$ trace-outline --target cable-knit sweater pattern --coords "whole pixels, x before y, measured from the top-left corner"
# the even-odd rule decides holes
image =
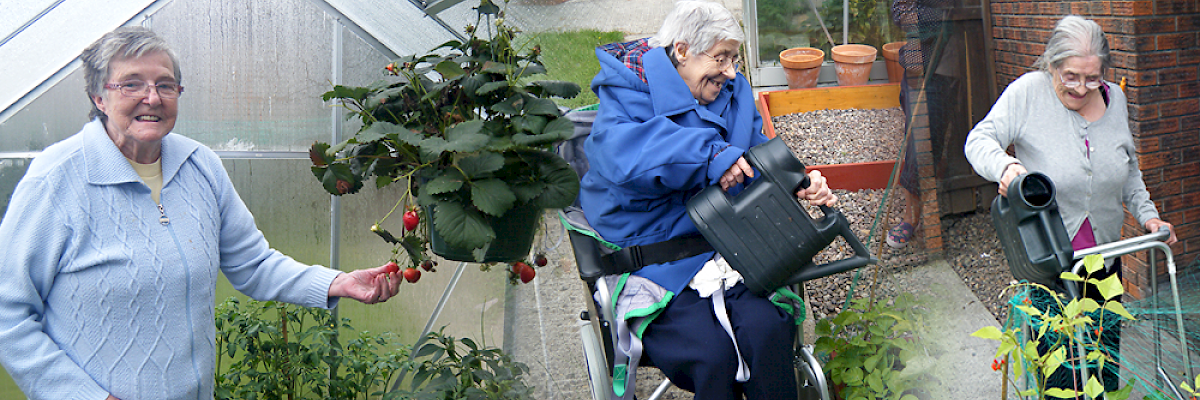
[[[32,163],[13,194],[0,228],[0,341],[0,361],[30,399],[74,399],[103,400],[109,393],[122,400],[213,399],[215,353],[214,296],[219,270],[238,290],[255,299],[283,301],[311,307],[331,307],[337,300],[328,298],[328,288],[338,272],[328,268],[303,264],[270,248],[214,152],[195,141],[173,133],[162,139],[163,184],[160,207],[107,134],[98,118],[69,138],[46,148]]]

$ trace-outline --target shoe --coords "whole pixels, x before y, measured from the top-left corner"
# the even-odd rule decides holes
[[[886,241],[889,246],[893,248],[898,249],[905,247],[915,231],[915,229],[909,222],[902,222],[889,230],[887,234]]]

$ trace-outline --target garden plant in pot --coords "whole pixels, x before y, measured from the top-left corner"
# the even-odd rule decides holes
[[[348,118],[360,118],[363,127],[352,137],[334,145],[318,142],[311,147],[312,171],[325,189],[335,195],[356,194],[367,182],[380,189],[394,183],[407,186],[393,208],[371,230],[406,253],[410,268],[429,265],[427,249],[447,259],[488,263],[520,260],[528,254],[543,209],[571,205],[579,190],[579,177],[551,147],[573,134],[573,126],[551,98],[572,98],[581,90],[577,84],[563,81],[527,81],[526,77],[547,72],[540,60],[540,48],[518,49],[513,45],[518,29],[504,24],[503,11],[490,0],[481,0],[476,25],[465,27],[470,37],[465,41],[452,40],[423,55],[406,56],[387,65],[384,73],[398,77],[399,83],[380,82],[364,87],[337,86],[322,97],[326,100],[338,99],[350,112]],[[403,210],[404,233],[396,234],[382,227],[382,222],[398,210]]]

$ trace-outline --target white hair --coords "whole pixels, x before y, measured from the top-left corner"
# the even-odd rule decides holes
[[[176,56],[163,39],[149,29],[137,26],[119,28],[104,35],[86,48],[80,56],[83,66],[86,86],[85,90],[93,109],[89,112],[89,118],[107,118],[91,100],[92,96],[103,96],[105,92],[104,85],[110,77],[110,62],[118,58],[131,58],[140,57],[153,52],[165,52],[171,61],[176,81],[180,82],[182,78],[178,60]]]
[[[1059,68],[1067,58],[1077,56],[1096,56],[1100,58],[1102,74],[1110,65],[1110,59],[1108,42],[1101,27],[1094,21],[1075,15],[1068,15],[1060,20],[1056,25],[1046,46],[1044,52],[1034,64],[1034,67],[1046,71]]]
[[[722,41],[733,40],[740,43],[744,41],[744,34],[740,25],[732,13],[719,3],[687,0],[677,2],[674,9],[667,15],[659,31],[649,39],[649,45],[656,47],[666,47],[670,50],[678,43],[687,44],[689,52],[696,51],[706,51]]]

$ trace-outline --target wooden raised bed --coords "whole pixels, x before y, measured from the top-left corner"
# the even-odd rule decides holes
[[[759,92],[758,97],[758,108],[763,120],[763,133],[769,138],[774,138],[776,134],[771,117],[781,115],[830,109],[883,109],[900,107],[899,98],[900,88],[898,83],[888,83],[875,85],[824,87],[801,89]],[[827,165],[806,166],[808,170],[818,170],[827,178],[831,188],[852,191],[868,189],[883,189],[887,187],[895,165],[895,160],[884,161]]]

